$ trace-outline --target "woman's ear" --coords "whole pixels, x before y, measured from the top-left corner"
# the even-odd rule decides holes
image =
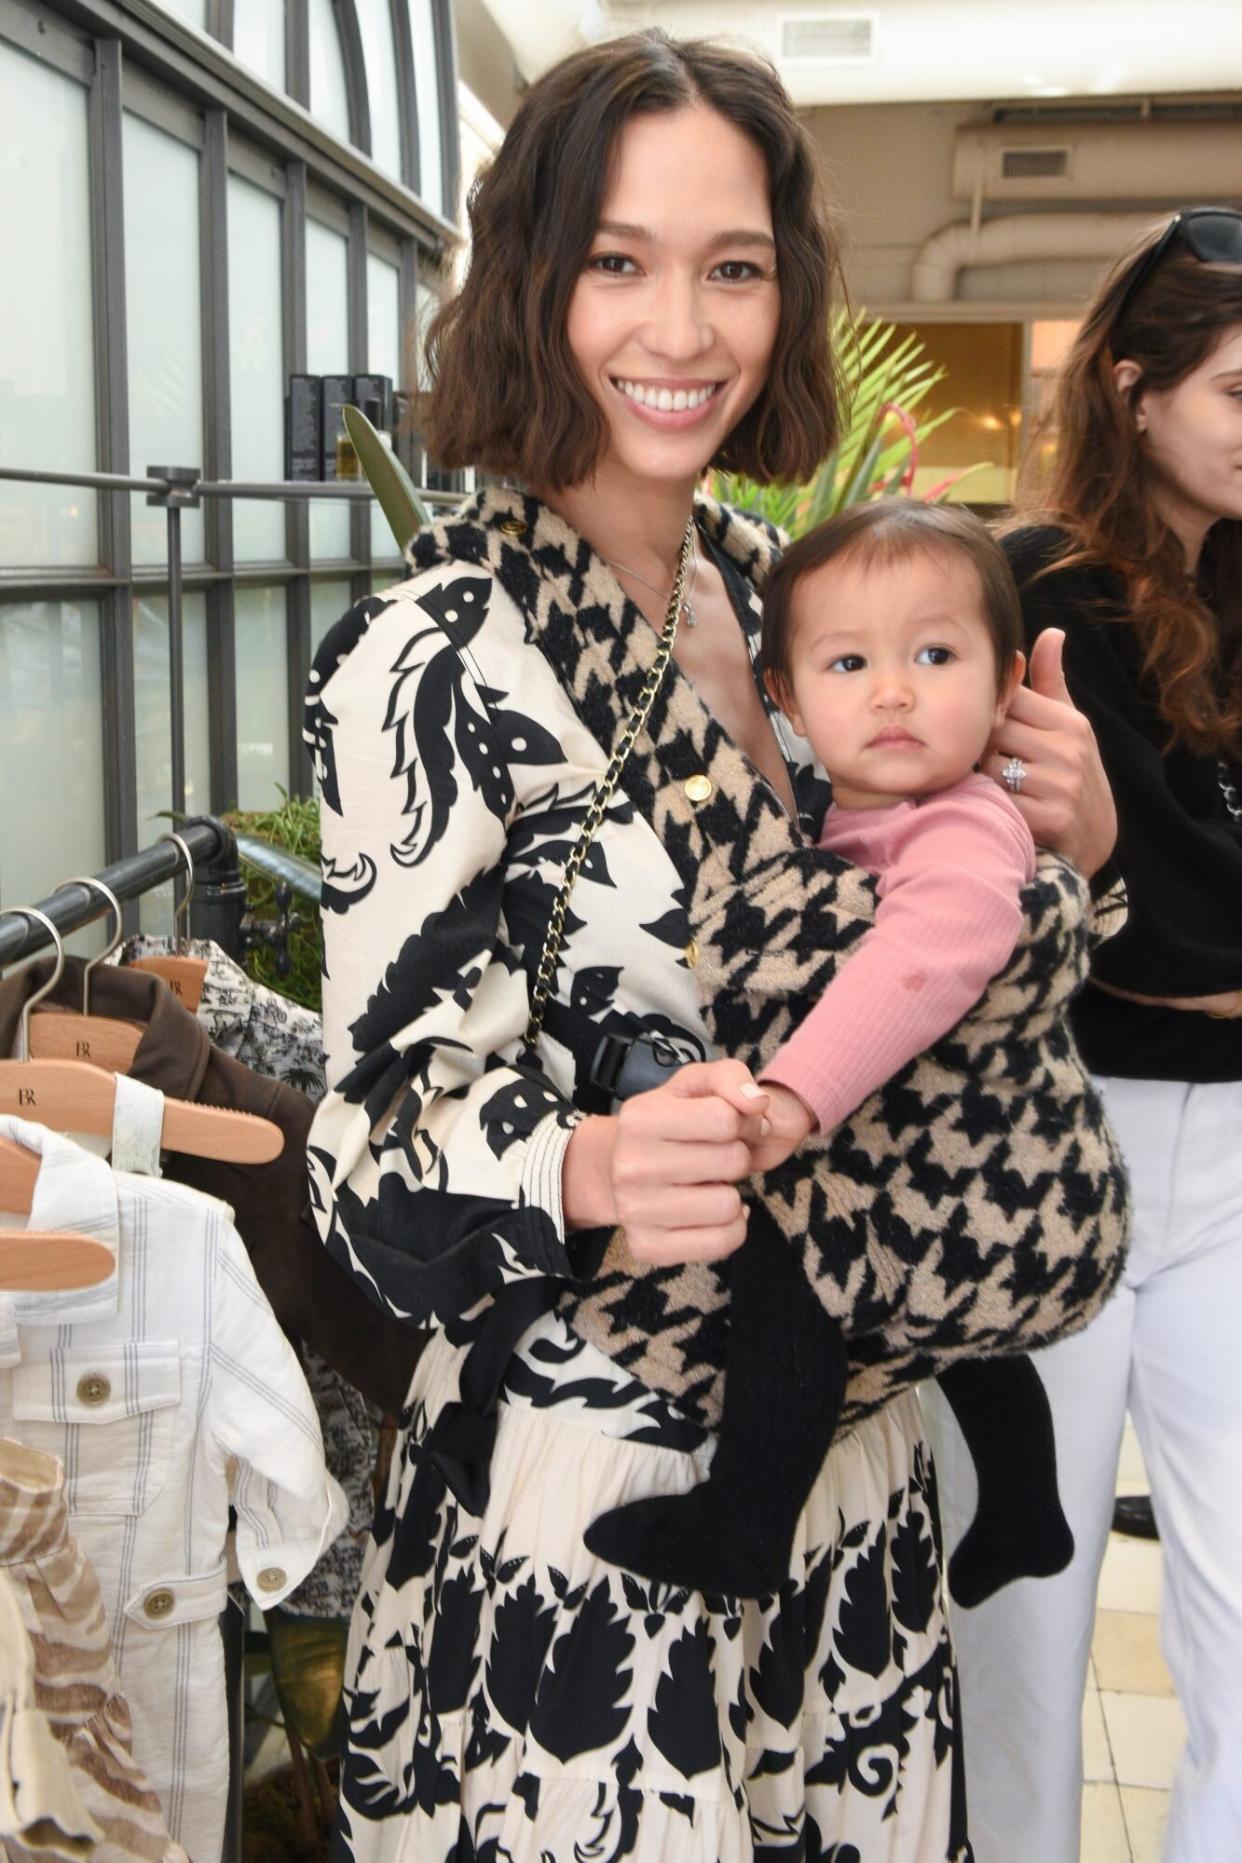
[[[1019,651],[1015,653],[1012,665],[999,691],[994,716],[994,725],[998,726],[1004,721],[1013,698],[1025,675],[1027,663],[1025,654]]]
[[[1142,370],[1138,364],[1128,359],[1123,359],[1113,364],[1113,379],[1120,397],[1130,405],[1134,414],[1136,429],[1139,433],[1145,432],[1147,427],[1147,413],[1142,396],[1131,400],[1131,392],[1142,376]]]

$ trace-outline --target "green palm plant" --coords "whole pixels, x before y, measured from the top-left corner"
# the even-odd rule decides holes
[[[763,486],[741,475],[718,473],[713,476],[713,494],[721,500],[760,515],[791,537],[800,536],[837,512],[879,496],[910,493],[920,446],[959,410],[953,407],[919,421],[917,411],[947,371],[927,357],[922,340],[911,331],[901,335],[894,324],[854,317],[842,307],[833,317],[832,344],[841,368],[845,421],[840,443],[807,485]],[[930,496],[940,498],[966,475],[956,473]]]

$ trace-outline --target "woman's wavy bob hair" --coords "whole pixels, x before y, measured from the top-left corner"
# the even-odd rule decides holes
[[[595,237],[621,131],[630,117],[705,103],[752,139],[767,162],[781,306],[769,377],[755,403],[730,434],[713,464],[767,483],[808,479],[837,441],[838,382],[829,340],[829,309],[838,274],[838,255],[821,192],[813,146],[774,70],[756,57],[703,41],[679,42],[654,29],[593,47],[560,62],[530,89],[493,161],[477,180],[470,194],[471,261],[462,289],[436,316],[427,335],[428,393],[422,400],[420,425],[430,456],[445,469],[471,465],[551,491],[589,479],[607,444],[607,423],[575,367],[566,336],[568,306]]]

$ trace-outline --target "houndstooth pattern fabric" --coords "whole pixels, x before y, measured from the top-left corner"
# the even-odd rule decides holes
[[[1115,1286],[1124,1256],[1128,1204],[1120,1157],[1065,1024],[1064,1007],[1085,979],[1090,941],[1118,928],[1124,909],[1115,895],[1093,912],[1083,880],[1068,863],[1046,854],[1023,900],[1027,923],[1011,963],[960,1027],[866,1102],[849,1121],[756,1186],[790,1238],[802,1246],[812,1284],[851,1339],[851,1378],[842,1420],[852,1422],[955,1358],[1028,1349],[1086,1325]],[[776,799],[672,663],[621,777],[621,788],[652,825],[683,881],[704,1019],[720,1050],[760,1068],[875,919],[871,877],[804,842]],[[540,501],[491,490],[472,512],[417,536],[409,554],[418,571],[446,561],[479,562],[518,603],[583,722],[607,753],[622,734],[658,645],[591,548]],[[718,1422],[721,1396],[721,1323],[728,1297],[720,1272],[703,1263],[653,1270],[635,1262],[618,1230],[589,1289],[564,1292],[560,1305],[573,1327],[646,1383]],[[705,500],[697,509],[702,529],[761,593],[775,549],[770,532]]]

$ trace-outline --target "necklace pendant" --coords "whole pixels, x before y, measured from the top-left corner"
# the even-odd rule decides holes
[[[690,602],[683,599],[681,606],[681,611],[688,628],[693,629],[698,626],[698,619]]]

